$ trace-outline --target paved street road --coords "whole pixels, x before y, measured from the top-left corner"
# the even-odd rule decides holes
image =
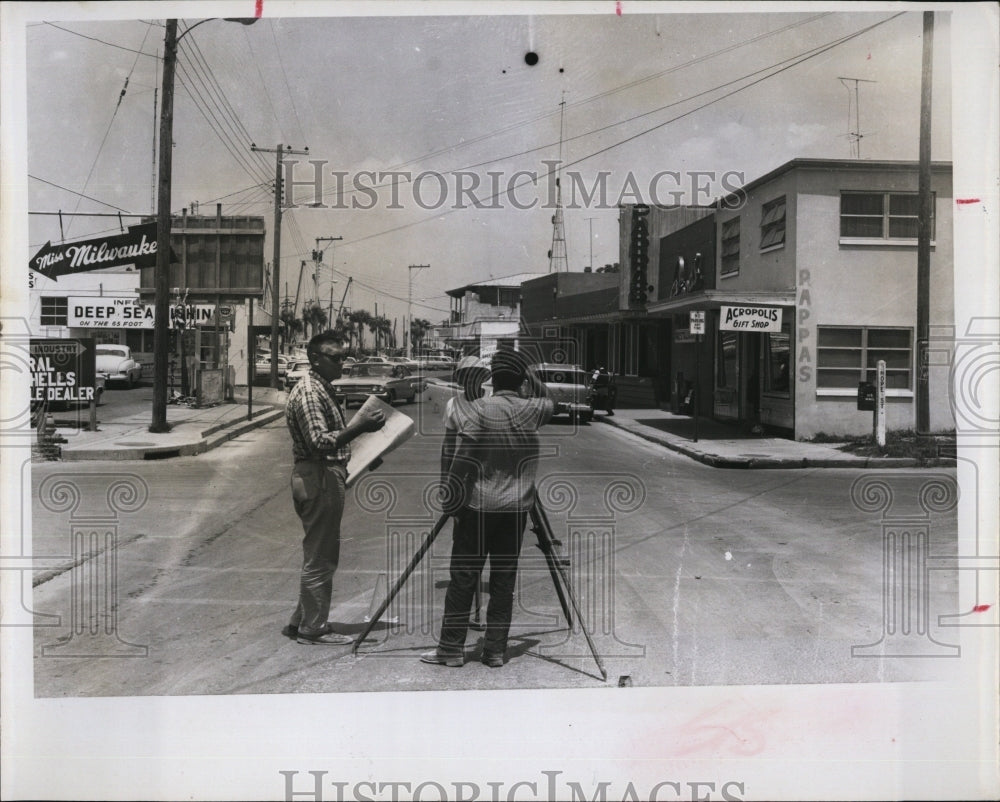
[[[284,423],[277,422],[199,456],[158,462],[32,464],[34,555],[46,562],[33,593],[36,627],[35,683],[37,696],[181,695],[496,688],[582,688],[603,686],[581,630],[567,630],[552,583],[530,531],[526,535],[508,664],[500,670],[479,664],[479,633],[470,632],[464,669],[421,665],[416,656],[434,645],[447,582],[450,524],[356,659],[346,647],[302,647],[279,634],[297,597],[300,528],[287,490],[291,455]],[[863,472],[841,469],[736,471],[709,468],[598,422],[580,429],[559,421],[547,428],[541,488],[554,530],[571,559],[573,584],[611,682],[639,686],[871,682],[937,677],[957,661],[852,657],[851,646],[879,642],[882,631],[882,514],[856,509],[850,489]],[[357,633],[435,520],[424,500],[436,474],[440,434],[438,415],[417,405],[398,408],[418,418],[420,433],[350,492],[331,618],[346,632]],[[141,509],[119,513],[117,560],[110,560],[102,538],[109,486],[128,478],[149,490]],[[955,611],[956,572],[932,571],[929,633],[942,643],[957,643],[956,630],[937,627],[937,615]],[[929,472],[897,470],[883,473],[904,513],[918,513],[916,494]],[[955,514],[931,516],[931,554],[955,554]],[[62,478],[80,490],[73,521],[65,493],[53,493]],[[85,534],[75,556],[94,551],[75,568],[71,525]],[[103,594],[110,589],[115,576],[116,615],[107,619]]]

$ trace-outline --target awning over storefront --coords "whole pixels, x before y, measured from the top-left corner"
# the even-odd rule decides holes
[[[651,302],[646,309],[651,316],[665,316],[695,310],[716,310],[725,305],[756,306],[795,306],[795,293],[790,290],[786,292],[705,290],[701,292],[692,293],[662,301]]]

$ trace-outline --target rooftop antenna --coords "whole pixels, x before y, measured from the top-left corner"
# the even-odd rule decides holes
[[[560,133],[558,163],[556,174],[556,208],[552,218],[553,229],[552,246],[549,252],[549,272],[568,271],[568,263],[561,196],[561,178],[563,131],[563,122],[565,102],[565,89],[560,104]]]
[[[845,77],[837,77],[848,92],[848,131],[846,135],[850,141],[851,156],[860,160],[860,140],[865,136],[861,133],[860,116],[860,105],[859,86],[860,82],[869,83],[877,83],[877,81],[865,79]],[[851,96],[851,88],[848,84],[849,80],[854,82],[854,92],[853,103]],[[851,116],[852,104],[854,112],[854,127],[852,131]]]

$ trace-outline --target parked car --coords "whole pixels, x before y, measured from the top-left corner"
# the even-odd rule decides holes
[[[401,399],[410,404],[415,400],[417,393],[413,375],[407,368],[397,365],[364,362],[354,364],[349,376],[331,382],[338,400],[346,405],[354,401],[362,403],[372,394],[389,404]]]
[[[142,376],[142,366],[134,359],[128,346],[109,344],[98,344],[95,350],[96,358],[95,369],[98,374],[102,374],[107,382],[123,382],[130,388],[134,387],[140,380]]]
[[[485,357],[465,356],[454,367],[454,371],[446,377],[435,377],[427,378],[421,391],[421,405],[434,414],[443,414],[449,398],[465,394],[465,382],[471,383],[470,391],[474,397],[491,394],[492,390],[490,379],[490,359]]]
[[[297,360],[288,363],[287,370],[284,379],[285,387],[289,389],[293,387],[298,381],[309,373],[310,369],[310,363],[306,359]]]
[[[568,414],[571,418],[586,422],[590,421],[593,415],[592,401],[593,393],[591,385],[591,375],[579,366],[556,363],[540,363],[530,367],[544,384],[549,398],[556,402],[556,414]]]
[[[255,383],[265,382],[269,381],[271,366],[271,358],[269,354],[261,355],[259,354],[255,361]],[[279,354],[277,358],[278,385],[279,389],[285,386],[288,367],[292,360],[287,356]]]

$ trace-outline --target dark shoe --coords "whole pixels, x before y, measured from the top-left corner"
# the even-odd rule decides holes
[[[429,664],[442,665],[450,667],[462,667],[464,663],[464,656],[448,656],[440,655],[436,650],[423,653],[420,657],[420,661]]]
[[[481,662],[488,667],[493,668],[503,667],[504,663],[504,659],[503,654],[486,653],[484,652],[481,659]]]
[[[297,638],[298,644],[311,645],[348,645],[354,643],[354,638],[350,636],[330,631],[328,627],[326,630],[315,634],[306,634],[299,632]]]
[[[286,637],[292,639],[297,639],[298,635],[298,630],[297,626],[292,625],[288,624],[281,630],[281,634]]]

